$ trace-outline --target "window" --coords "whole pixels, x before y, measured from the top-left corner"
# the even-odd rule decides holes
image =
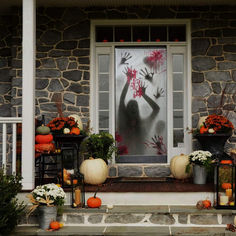
[[[91,42],[92,46],[91,59],[92,63],[91,78],[91,116],[92,126],[95,132],[107,131],[116,136],[119,155],[114,161],[121,163],[166,163],[175,155],[182,153],[187,153],[191,151],[191,136],[187,131],[187,127],[191,127],[191,89],[190,73],[188,56],[190,48],[187,35],[189,23],[178,22],[174,26],[171,22],[158,24],[154,21],[144,24],[132,23],[114,22],[94,21],[91,28],[92,37]]]

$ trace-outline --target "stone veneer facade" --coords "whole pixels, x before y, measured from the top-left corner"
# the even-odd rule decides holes
[[[191,19],[192,55],[192,120],[193,128],[196,128],[199,117],[213,113],[217,110],[220,114],[224,110],[232,122],[236,125],[235,106],[236,99],[235,95],[236,87],[236,6],[189,6],[169,7],[146,6],[142,7],[130,7],[108,8],[99,7],[81,8],[37,8],[37,17],[36,90],[36,118],[46,115],[46,122],[58,115],[55,101],[62,99],[64,115],[75,113],[80,115],[84,124],[89,120],[90,74],[90,19]],[[0,16],[0,116],[21,116],[22,74],[22,60],[21,35],[22,31],[21,18],[21,9],[13,8],[9,16]],[[232,147],[235,141],[234,136],[229,141],[227,148]],[[222,97],[224,93],[223,105],[218,109]],[[194,146],[196,149],[198,144],[194,142]]]

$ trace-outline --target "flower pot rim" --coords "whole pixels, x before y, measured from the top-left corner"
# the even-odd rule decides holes
[[[200,134],[196,134],[195,137],[205,137],[203,136],[209,137],[210,135],[210,137],[225,136],[231,136],[232,134],[232,132],[227,132],[229,133],[218,133],[212,134],[208,133]]]

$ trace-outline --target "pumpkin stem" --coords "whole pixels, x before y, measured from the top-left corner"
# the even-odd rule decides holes
[[[93,160],[94,158],[93,157],[89,157],[89,160]]]
[[[99,189],[98,187],[96,191],[95,190],[94,198],[96,198],[96,195]]]

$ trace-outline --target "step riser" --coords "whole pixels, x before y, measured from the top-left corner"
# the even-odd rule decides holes
[[[61,222],[64,222],[65,226],[81,226],[85,225],[96,226],[106,226],[129,225],[136,226],[134,225],[149,226],[182,226],[186,227],[199,226],[209,227],[220,226],[224,227],[228,224],[233,222],[235,214],[230,213],[226,214],[190,214],[184,213],[178,214],[162,213],[130,214],[124,213],[126,214],[108,213],[72,213],[64,214],[56,219]],[[26,219],[22,220],[18,225],[25,225],[32,226],[38,224],[38,220],[36,215],[34,215],[29,218],[27,225]]]
[[[97,196],[102,199],[102,205],[107,205],[111,204],[116,205],[191,205],[195,206],[198,200],[202,200],[207,198],[213,202],[214,193],[208,192],[185,192],[181,193],[177,192],[150,192],[146,193],[138,192],[137,193],[131,192],[119,193],[121,192],[97,192]],[[30,203],[26,193],[21,193],[17,195],[20,202],[23,201],[27,204]],[[71,194],[67,192],[66,195],[66,201],[65,205],[71,205]],[[85,192],[85,200],[94,195],[94,192]]]

